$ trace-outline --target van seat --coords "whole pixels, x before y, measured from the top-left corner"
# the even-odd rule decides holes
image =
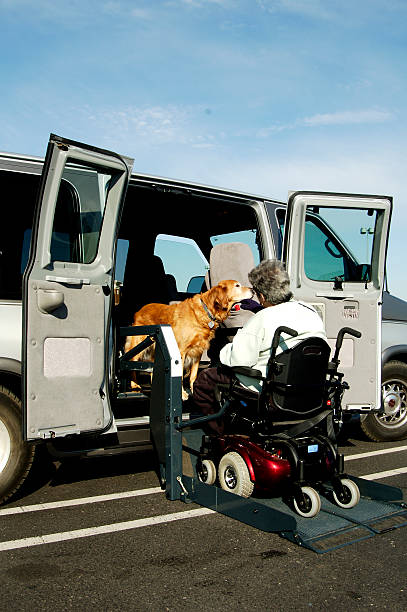
[[[209,262],[210,266],[206,279],[208,289],[216,285],[222,280],[235,279],[244,286],[250,286],[248,278],[248,273],[255,267],[255,263],[253,253],[249,245],[241,242],[233,242],[231,243],[223,243],[215,245],[210,252],[210,258]],[[254,313],[243,309],[239,311],[232,311],[224,323],[226,328],[239,328],[243,326]]]

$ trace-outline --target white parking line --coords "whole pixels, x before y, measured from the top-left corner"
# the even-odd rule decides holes
[[[86,537],[106,534],[160,524],[202,516],[215,513],[215,511],[205,508],[198,508],[198,509],[163,515],[123,522],[69,531],[25,538],[18,540],[0,542],[0,551],[12,550],[15,549],[35,546],[49,543],[53,543]]]
[[[135,490],[89,497],[45,503],[14,507],[10,508],[0,509],[0,516],[20,514],[44,510],[49,510],[69,507],[73,506],[117,500],[152,494],[156,494],[163,491],[159,486],[147,489]],[[382,455],[391,453],[400,452],[407,450],[407,445],[395,447],[351,455],[345,457],[345,461],[361,459],[371,457],[377,455]],[[393,476],[398,474],[405,473],[407,468],[397,468],[397,469],[371,474],[362,477],[368,480],[371,480]]]
[[[407,473],[407,467],[404,467],[400,468],[395,468],[391,470],[380,472],[370,474],[362,476],[361,478],[368,480],[375,480],[388,477],[395,476],[402,474]]]
[[[153,487],[155,488],[127,491],[119,493],[109,494],[83,498],[77,498],[68,500],[23,506],[10,508],[0,509],[0,516],[17,514],[45,510],[49,510],[79,505],[102,502],[147,495],[163,492],[160,487]]]
[[[348,461],[357,459],[361,459],[378,455],[388,454],[390,453],[401,452],[407,450],[407,445],[402,446],[384,449],[357,454],[345,456],[345,461]]]
[[[216,512],[205,507],[197,509],[123,522],[63,532],[31,537],[15,540],[0,542],[0,552],[10,550],[58,542],[128,530],[207,515],[215,513]],[[162,492],[160,487],[152,488],[104,495],[53,502],[0,510],[0,515],[8,515],[43,510],[55,509],[78,505],[123,499]],[[407,473],[407,466],[390,470],[360,476],[367,480],[376,480],[399,475]],[[396,449],[386,449],[386,451],[377,451],[373,454],[382,454],[387,451],[396,453]],[[398,450],[403,450],[407,447],[398,447]]]

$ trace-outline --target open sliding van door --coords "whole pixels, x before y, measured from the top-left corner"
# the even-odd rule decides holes
[[[306,192],[294,192],[289,199],[284,231],[283,254],[295,298],[313,304],[323,318],[329,343],[333,346],[339,330],[343,327],[351,327],[363,333],[361,339],[345,336],[340,356],[341,362],[340,368],[350,386],[344,397],[344,409],[362,411],[379,410],[381,405],[381,311],[387,244],[392,205],[392,199],[384,196],[368,196]]]
[[[76,433],[101,431],[108,428],[112,418],[108,399],[109,329],[117,222],[130,176],[133,160],[102,150],[51,135],[45,161],[31,240],[30,258],[23,278],[23,346],[25,438],[31,440],[62,436]]]

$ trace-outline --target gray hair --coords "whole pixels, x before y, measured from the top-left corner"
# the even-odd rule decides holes
[[[292,296],[290,288],[290,281],[287,273],[284,264],[278,260],[265,260],[249,272],[248,276],[253,288],[257,293],[261,293],[267,301],[274,305],[282,303],[290,300]]]

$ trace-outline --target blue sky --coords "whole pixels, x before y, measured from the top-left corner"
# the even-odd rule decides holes
[[[50,131],[135,157],[137,171],[233,188],[286,200],[288,190],[306,189],[394,195],[395,201],[388,262],[390,291],[407,300],[404,266],[407,222],[407,127],[407,0],[63,0],[0,0],[1,95],[0,100],[0,150],[43,155]]]

